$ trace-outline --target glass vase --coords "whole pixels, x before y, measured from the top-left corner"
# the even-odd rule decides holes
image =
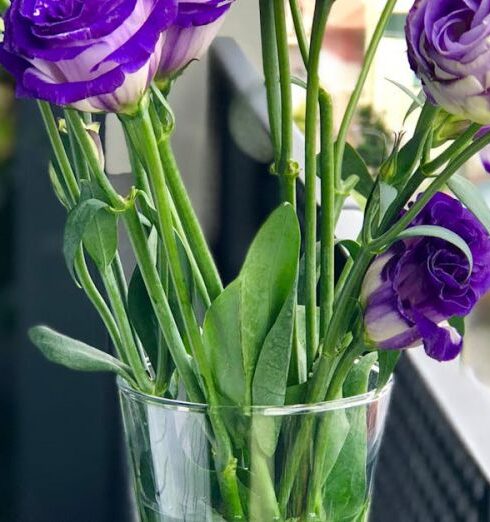
[[[133,390],[120,379],[118,385],[138,516],[141,522],[224,522],[240,520],[254,522],[312,522],[363,522],[368,521],[374,471],[388,408],[392,381],[378,392],[374,389],[363,395],[311,405],[241,408],[224,406],[217,408],[153,397]],[[223,462],[223,437],[214,435],[218,419],[232,450],[232,461]]]

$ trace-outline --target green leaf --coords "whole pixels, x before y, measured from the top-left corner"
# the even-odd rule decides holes
[[[397,239],[405,239],[419,237],[432,237],[441,239],[450,243],[462,251],[467,258],[470,266],[470,274],[473,269],[473,258],[472,253],[467,243],[458,235],[450,230],[439,226],[427,225],[417,226],[411,227],[402,232],[398,235]]]
[[[367,487],[367,431],[366,404],[348,409],[345,413],[350,427],[344,444],[332,470],[328,477],[325,488],[325,509],[328,520],[355,520],[363,510],[366,501]],[[351,397],[363,394],[367,392],[371,371],[377,357],[377,353],[370,353],[359,360],[353,367],[348,376],[344,385],[344,397]]]
[[[203,341],[212,374],[220,395],[229,403],[236,405],[246,405],[246,388],[241,347],[240,300],[240,292],[241,284],[240,280],[236,280],[228,286],[212,304],[206,314],[203,327]]]
[[[401,352],[396,350],[378,350],[378,357],[379,371],[377,384],[377,388],[378,392],[386,385],[390,378],[396,366],[401,355]]]
[[[255,371],[252,388],[253,405],[283,405],[285,400],[292,346],[295,313],[296,293],[296,286],[294,282],[289,297],[285,303],[274,325],[269,332],[260,352]]]
[[[400,83],[396,81],[389,78],[386,78],[386,80],[394,85],[405,93],[413,102],[415,104],[421,109],[424,105],[425,99],[421,99],[420,93],[418,96],[414,94],[411,90]]]
[[[66,264],[69,271],[74,280],[77,281],[74,271],[74,263],[76,255],[81,243],[88,224],[93,220],[98,212],[107,208],[107,203],[96,199],[90,199],[81,202],[70,211],[65,227],[64,235],[63,250]]]
[[[344,249],[348,252],[349,256],[354,260],[356,260],[359,254],[360,250],[361,247],[359,243],[353,240],[341,240],[336,242],[338,246],[342,247]]]
[[[242,354],[247,385],[250,391],[258,359],[267,336],[276,321],[285,303],[290,297],[291,291],[296,282],[300,244],[300,231],[296,214],[292,206],[284,205],[275,210],[259,231],[250,248],[240,275],[241,284],[240,301]]]
[[[288,387],[286,391],[286,395],[285,402],[286,405],[295,405],[304,404],[306,395],[308,388],[308,382],[303,383],[294,385]]]
[[[300,259],[299,265],[298,284],[298,303],[305,304],[306,300],[306,258],[304,253]],[[316,283],[318,284],[320,278],[321,264],[321,246],[320,242],[316,242]]]
[[[380,207],[379,216],[379,224],[382,221],[386,213],[398,195],[398,192],[396,188],[380,180],[379,185],[379,203]]]
[[[62,179],[59,175],[56,169],[51,162],[48,167],[48,171],[50,180],[54,191],[57,198],[60,202],[66,209],[70,209],[70,205],[66,194],[65,185]]]
[[[97,213],[87,224],[83,236],[83,243],[89,254],[99,269],[104,270],[110,265],[116,255],[118,243],[118,220],[116,215],[108,211],[109,205]],[[86,181],[82,181],[81,201],[88,200],[94,198],[100,201],[105,201],[105,197],[103,191],[94,183]]]
[[[475,216],[487,230],[490,234],[490,208],[478,188],[467,179],[459,175],[453,175],[447,184],[449,188]]]
[[[465,322],[465,317],[458,316],[454,316],[448,320],[449,324],[457,330],[460,335],[464,337],[466,329]]]
[[[359,154],[351,145],[347,143],[345,149],[342,167],[342,180],[345,181],[353,175],[357,176],[359,179],[354,189],[357,192],[367,199],[371,193],[374,183],[373,179],[365,162]]]
[[[158,322],[139,267],[135,267],[128,289],[128,311],[131,323],[143,345],[144,350],[150,359],[153,368],[157,368],[159,348],[160,331]]]
[[[86,372],[111,372],[119,375],[126,379],[130,379],[131,369],[117,359],[106,353],[81,342],[63,335],[45,326],[37,326],[29,330],[29,338],[39,349],[48,360],[74,370]]]
[[[306,307],[302,305],[297,305],[296,310],[296,314],[297,340],[301,347],[300,352],[306,355]],[[319,324],[320,318],[320,309],[321,308],[317,307],[317,321]],[[316,343],[319,344],[319,332],[317,328],[317,334]],[[306,359],[304,363],[306,366]]]

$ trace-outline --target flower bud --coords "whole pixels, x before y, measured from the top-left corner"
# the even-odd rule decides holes
[[[162,82],[174,77],[193,61],[201,58],[208,49],[224,21],[225,16],[234,0],[196,0],[192,1],[179,1],[179,11],[175,23],[165,32],[157,76],[157,81]]]

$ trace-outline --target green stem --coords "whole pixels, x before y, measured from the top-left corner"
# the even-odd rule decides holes
[[[367,50],[359,77],[350,99],[341,124],[337,140],[336,153],[336,187],[338,191],[341,186],[341,174],[347,136],[351,124],[360,100],[362,92],[375,57],[378,47],[397,1],[398,0],[388,0],[379,20]]]
[[[328,412],[324,417],[319,420],[319,425],[315,437],[315,458],[312,464],[312,469],[308,488],[307,501],[307,514],[315,514],[320,520],[324,513],[323,498],[322,491],[331,469],[325,469],[324,463],[326,462],[328,453],[331,449],[329,442],[328,432],[332,429],[332,424],[337,420],[333,412]],[[342,391],[343,385],[348,375],[352,368],[354,361],[364,352],[364,345],[356,345],[353,349],[347,351],[339,362],[333,375],[326,397],[327,401],[334,400],[342,397]]]
[[[435,172],[464,150],[468,144],[472,141],[476,133],[482,126],[478,124],[471,124],[468,129],[451,144],[447,149],[431,162],[424,165],[423,169],[426,174],[430,174]]]
[[[76,139],[80,147],[85,152],[85,158],[90,169],[100,187],[104,192],[110,203],[116,210],[124,210],[126,207],[126,203],[113,187],[104,172],[102,167],[99,162],[99,158],[95,153],[91,139],[86,131],[83,121],[79,113],[71,108],[65,111],[65,116],[69,125],[73,130]]]
[[[223,290],[223,285],[214,260],[201,227],[195,213],[179,172],[175,158],[172,151],[170,141],[164,140],[158,142],[158,148],[163,166],[168,187],[171,197],[176,209],[176,214],[179,218],[185,236],[189,242],[196,261],[205,283],[209,297],[213,301],[220,295]]]
[[[138,152],[148,174],[154,202],[157,210],[156,215],[167,257],[171,276],[176,291],[179,308],[183,318],[186,337],[192,353],[203,375],[207,393],[211,393],[209,388],[214,386],[212,377],[209,372],[198,324],[193,309],[190,294],[182,267],[172,217],[170,196],[167,187],[165,175],[161,162],[157,143],[154,133],[151,119],[147,110],[143,107],[137,116],[129,118],[121,118],[124,127],[128,135],[133,141],[133,147]]]
[[[112,267],[108,267],[107,270],[101,273],[102,278],[118,325],[125,354],[125,359],[128,360],[133,371],[138,384],[144,393],[150,393],[153,388],[148,377],[145,363],[143,361],[134,338],[132,329],[127,314],[124,302],[121,297],[119,286],[113,271]]]
[[[65,119],[67,123],[68,136],[69,140],[70,147],[69,147],[71,154],[72,158],[72,162],[77,176],[79,180],[85,179],[89,179],[89,173],[87,164],[83,156],[83,153],[78,143],[75,138],[73,129],[70,126],[68,120],[66,120],[66,110],[65,113]]]
[[[333,316],[328,328],[323,350],[308,388],[306,403],[314,404],[325,400],[335,367],[337,356],[336,350],[350,322],[349,308],[353,299],[358,293],[366,271],[374,256],[364,248],[354,263],[335,304]],[[313,430],[313,419],[307,419],[297,436],[290,454],[289,464],[283,475],[280,487],[279,500],[280,506],[283,513],[288,503],[294,483],[304,455],[309,446]]]
[[[173,227],[169,193],[167,189],[165,174],[161,164],[158,146],[153,129],[152,122],[147,108],[143,107],[135,116],[121,118],[124,127],[129,137],[139,135],[138,143],[133,141],[133,146],[138,150],[145,165],[152,189],[161,231],[168,259],[170,272],[176,291],[180,310],[184,321],[184,325],[189,344],[205,386],[206,396],[211,409],[210,418],[217,441],[217,465],[222,493],[232,516],[239,520],[243,518],[243,514],[236,477],[236,460],[233,456],[231,445],[224,423],[219,414],[213,411],[213,407],[219,405],[219,400],[217,392],[204,349],[198,323],[194,314],[184,274],[182,269]]]
[[[204,398],[191,365],[191,359],[187,352],[183,343],[160,279],[149,250],[145,233],[136,209],[132,206],[123,215],[124,220],[132,246],[156,316],[178,371],[186,390],[189,401],[199,403],[204,402]]]
[[[427,101],[422,110],[412,139],[407,143],[406,147],[408,147],[408,163],[402,165],[400,171],[400,164],[398,170],[397,177],[399,177],[400,185],[402,186],[421,162],[423,153],[433,130],[433,123],[440,109]],[[415,151],[410,145],[414,142],[418,145]]]
[[[305,246],[306,312],[306,344],[308,365],[310,369],[317,353],[316,294],[317,290],[316,273],[316,248],[317,214],[316,185],[317,164],[316,153],[317,131],[318,101],[320,89],[319,67],[320,55],[327,20],[334,0],[326,0],[322,2],[316,1],[308,67],[308,74],[306,103],[305,136]]]
[[[259,422],[256,428],[253,424],[254,420],[252,417],[252,438],[250,454],[251,468],[251,483],[250,510],[249,517],[251,522],[258,522],[271,521],[280,522],[283,520],[276,497],[274,485],[271,474],[270,465],[275,460],[266,456],[260,446],[261,429],[263,429],[263,423]]]
[[[79,281],[86,294],[93,305],[98,312],[110,336],[112,342],[120,359],[127,364],[128,360],[125,356],[117,325],[111,312],[104,299],[93,281],[86,264],[82,249],[80,249],[77,254],[75,261],[75,267]]]
[[[304,65],[307,67],[309,59],[309,45],[308,40],[304,26],[303,21],[303,16],[300,9],[298,0],[289,0],[289,3],[298,44]]]
[[[456,173],[469,159],[479,152],[485,147],[490,144],[490,134],[487,134],[474,142],[455,158],[449,164],[434,180],[431,184],[400,219],[381,236],[374,241],[370,246],[372,251],[380,250],[393,241],[417,216],[434,195],[438,191],[443,188],[452,175]]]
[[[38,101],[38,106],[42,116],[51,145],[56,159],[66,183],[67,188],[72,205],[77,203],[80,193],[78,183],[72,168],[70,162],[59,133],[55,118],[48,102]]]
[[[290,79],[291,75],[287,29],[286,23],[285,0],[272,0],[274,4],[274,13],[276,42],[278,54],[279,75],[281,99],[281,151],[278,164],[276,164],[276,173],[279,177],[281,185],[282,197],[282,202],[288,202],[295,207],[296,205],[296,173],[290,172],[291,168],[291,155],[293,144],[293,109],[291,83]]]
[[[320,338],[323,339],[326,335],[328,325],[332,316],[335,291],[335,174],[334,151],[333,106],[331,96],[322,89],[319,96],[321,135],[321,222],[320,226],[321,244],[321,263],[320,296],[321,307],[320,312]]]
[[[266,88],[271,136],[275,157],[274,163],[277,165],[280,161],[281,141],[281,122],[280,118],[281,110],[281,95],[279,73],[278,53],[276,35],[274,5],[273,0],[259,0],[261,32],[261,43],[264,75]]]

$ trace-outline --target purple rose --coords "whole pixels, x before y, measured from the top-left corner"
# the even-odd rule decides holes
[[[490,35],[490,3],[486,1],[470,0],[417,0],[409,13],[406,28],[409,61],[413,70],[422,81],[425,91],[429,98],[451,113],[482,124],[490,124],[490,49],[488,42]]]
[[[190,1],[180,0],[178,16],[175,22],[166,32],[158,74],[159,79],[166,79],[174,75],[184,68],[192,61],[200,58],[207,50],[220,29],[226,14],[234,0],[196,0]]]
[[[369,340],[380,349],[398,350],[423,344],[428,356],[441,361],[453,359],[460,353],[462,346],[461,335],[446,322],[453,317],[467,315],[478,301],[490,288],[490,235],[477,218],[457,200],[439,192],[430,201],[411,225],[435,225],[444,227],[456,233],[468,244],[473,256],[473,268],[470,274],[470,265],[466,256],[456,247],[442,239],[425,237],[399,241],[385,253],[377,257],[367,272],[363,286],[361,299],[364,307],[366,335]]]
[[[0,45],[0,63],[16,77],[18,96],[41,99],[60,105],[70,105],[81,110],[93,112],[103,111],[114,112],[130,111],[137,105],[155,75],[160,58],[163,33],[176,19],[178,14],[178,0],[14,0],[5,14],[5,28],[4,41]]]

